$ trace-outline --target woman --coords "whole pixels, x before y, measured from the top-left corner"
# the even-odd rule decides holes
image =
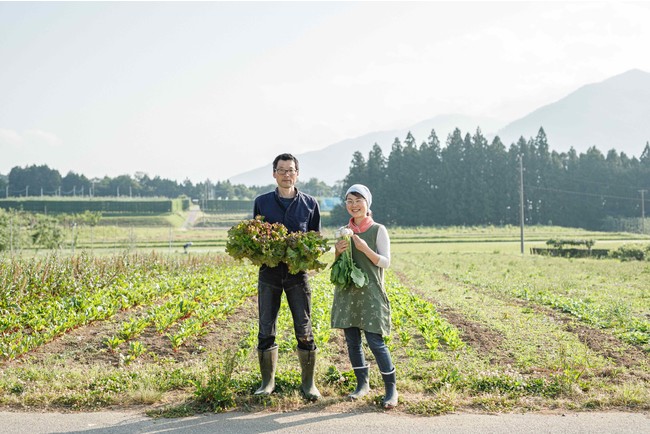
[[[353,400],[359,399],[369,392],[369,366],[366,362],[362,348],[361,331],[365,334],[367,342],[374,355],[385,384],[384,408],[389,409],[397,405],[398,398],[395,369],[388,349],[382,337],[390,334],[390,306],[384,287],[383,270],[390,265],[390,241],[385,227],[373,221],[370,209],[372,202],[372,195],[368,188],[361,184],[354,184],[347,190],[345,198],[346,208],[351,217],[348,226],[353,232],[351,244],[344,239],[337,241],[335,248],[336,257],[351,248],[352,257],[356,265],[368,275],[368,284],[360,289],[355,286],[343,287],[337,286],[335,290],[331,318],[332,328],[340,328],[344,330],[349,356],[357,381],[357,388],[348,397]]]

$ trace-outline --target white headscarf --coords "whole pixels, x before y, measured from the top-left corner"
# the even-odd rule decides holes
[[[346,192],[345,196],[347,197],[348,194],[354,192],[359,194],[366,200],[368,207],[369,211],[372,203],[372,195],[369,189],[365,185],[359,184],[355,184],[350,186]]]

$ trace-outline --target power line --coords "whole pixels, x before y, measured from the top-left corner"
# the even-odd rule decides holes
[[[573,194],[583,196],[587,196],[603,198],[618,199],[623,200],[638,201],[638,197],[627,197],[608,195],[604,194],[581,192],[571,191],[551,188],[539,187],[527,185],[526,188],[538,190],[542,190],[547,191],[562,193]]]
[[[568,180],[573,183],[580,183],[604,186],[608,188],[619,188],[629,190],[637,190],[637,188],[609,182],[601,182],[588,180],[580,178],[576,178],[572,175]]]
[[[603,182],[595,181],[577,177],[573,174],[572,174],[566,178],[565,182],[575,183],[579,183],[595,185],[603,186],[609,188],[618,188],[628,190],[638,190],[638,188],[645,188],[641,186],[631,187],[628,185],[619,184],[610,182]],[[541,178],[548,181],[548,178],[543,178]],[[524,172],[526,169],[524,167]]]

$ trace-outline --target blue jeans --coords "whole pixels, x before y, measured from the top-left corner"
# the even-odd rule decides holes
[[[275,345],[276,327],[281,301],[282,291],[286,294],[288,304],[291,311],[298,348],[311,351],[316,349],[312,331],[311,316],[311,290],[308,283],[307,273],[290,274],[286,264],[281,263],[276,267],[262,266],[259,271],[258,288],[258,306],[259,316],[258,349],[263,350],[269,349]]]
[[[368,344],[375,358],[381,373],[390,373],[394,368],[389,351],[384,342],[381,334],[364,331]],[[344,328],[345,337],[348,349],[349,357],[353,368],[357,368],[366,366],[362,345],[361,331],[358,327]]]

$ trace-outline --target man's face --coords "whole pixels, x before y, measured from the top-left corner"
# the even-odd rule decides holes
[[[295,166],[295,162],[292,160],[280,160],[277,162],[277,166],[273,174],[278,186],[282,188],[290,188],[294,187],[298,177],[298,173]]]

